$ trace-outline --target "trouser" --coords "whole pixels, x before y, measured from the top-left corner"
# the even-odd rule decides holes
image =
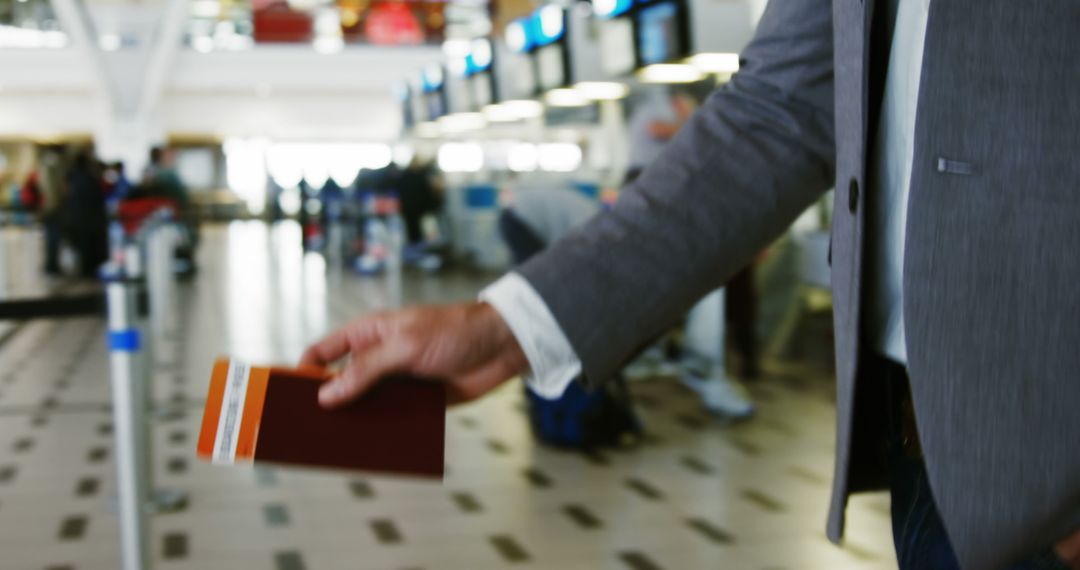
[[[499,232],[510,250],[515,265],[520,265],[536,254],[540,252],[546,247],[546,243],[510,208],[502,212],[499,219]]]
[[[887,446],[894,544],[900,570],[960,570],[933,497],[920,447],[906,370],[903,366],[886,358],[870,356],[868,366],[877,380],[889,383],[889,428]],[[1054,553],[1050,547],[1034,556],[1011,566],[1009,570],[1070,570]],[[875,381],[868,376],[864,381]]]
[[[48,273],[55,274],[60,272],[60,254],[62,238],[62,233],[60,223],[55,212],[53,212],[45,216],[44,221],[45,245],[45,265],[44,270]]]

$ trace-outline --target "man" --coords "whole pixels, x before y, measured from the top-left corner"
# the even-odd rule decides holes
[[[836,199],[831,252],[837,351],[838,441],[829,537],[840,540],[848,494],[890,486],[893,495],[894,535],[901,568],[1080,568],[1080,318],[1080,193],[1080,98],[1080,62],[1075,45],[1080,6],[1075,0],[774,0],[765,11],[740,72],[698,112],[664,153],[621,198],[615,208],[486,290],[483,303],[384,314],[358,321],[311,347],[304,361],[324,364],[350,354],[346,368],[319,394],[325,406],[341,405],[390,370],[445,377],[451,395],[459,400],[479,397],[515,374],[529,370],[529,381],[555,391],[567,372],[580,366],[587,381],[600,381],[702,294],[721,283],[835,181]]]

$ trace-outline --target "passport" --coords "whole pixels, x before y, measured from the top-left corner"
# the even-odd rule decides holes
[[[196,452],[202,460],[223,465],[254,462],[436,478],[444,476],[446,394],[442,383],[408,376],[397,376],[385,378],[353,402],[331,410],[321,408],[317,396],[319,388],[331,375],[325,370],[313,368],[256,367],[236,360],[220,359],[214,364]]]

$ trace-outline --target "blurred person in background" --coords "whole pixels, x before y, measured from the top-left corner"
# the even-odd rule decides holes
[[[60,150],[55,147],[47,147],[41,152],[37,169],[37,185],[41,196],[39,212],[45,235],[45,251],[44,272],[50,276],[57,276],[61,275],[60,254],[63,236],[62,204],[65,185]]]
[[[628,124],[630,136],[630,160],[624,184],[631,184],[663,151],[692,115],[705,95],[690,86],[674,87],[663,85],[646,85],[644,91],[633,103]],[[724,370],[715,369],[705,376],[715,381],[702,385],[699,366],[690,366],[687,353],[677,340],[678,335],[669,335],[663,341],[648,351],[631,370],[633,375],[640,373],[661,375],[676,374],[696,391],[706,385],[711,391],[702,397],[707,409],[720,415],[733,418],[746,418],[753,414],[754,408],[744,390],[728,377]],[[730,325],[730,335],[724,335],[740,355],[740,375],[744,380],[758,377],[760,369],[756,328],[757,303],[752,262],[732,277],[724,287],[725,322]]]
[[[406,169],[399,172],[396,183],[407,242],[404,253],[406,262],[415,264],[424,269],[435,270],[443,266],[441,257],[431,252],[424,226],[425,218],[441,216],[444,203],[444,191],[441,179],[432,161],[426,161],[415,155]]]
[[[157,145],[150,150],[149,162],[145,170],[141,186],[145,191],[147,197],[168,199],[174,205],[178,224],[181,231],[181,239],[177,249],[177,255],[182,267],[181,275],[190,278],[197,272],[196,253],[199,242],[199,224],[188,190],[175,166],[176,157],[174,149]]]
[[[573,228],[583,224],[601,210],[598,201],[588,199],[580,192],[567,183],[553,183],[549,181],[519,182],[511,184],[503,196],[504,207],[498,221],[500,234],[510,250],[515,264],[522,264],[567,233]]]
[[[92,149],[83,149],[77,153],[65,177],[67,189],[63,207],[64,226],[70,242],[76,250],[79,260],[79,275],[85,278],[96,277],[98,267],[108,258],[107,217],[106,201],[101,173]]]

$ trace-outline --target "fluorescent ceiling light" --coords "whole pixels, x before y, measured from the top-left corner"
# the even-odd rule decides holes
[[[582,82],[575,85],[575,89],[587,98],[593,100],[615,100],[625,97],[629,93],[629,89],[626,85],[616,82]]]
[[[688,63],[707,73],[735,73],[740,69],[739,55],[735,53],[703,53],[692,56],[688,59]]]
[[[487,122],[512,122],[520,120],[520,117],[516,114],[512,108],[508,108],[503,104],[492,104],[484,107],[482,111]]]
[[[442,131],[438,123],[432,121],[427,122],[422,122],[416,125],[414,129],[416,136],[423,138],[435,138],[440,136]]]
[[[450,74],[455,77],[461,77],[465,76],[468,67],[466,57],[456,57],[448,59],[447,64],[447,69]]]
[[[543,115],[543,105],[537,101],[529,100],[512,100],[500,104],[510,110],[522,119],[526,119],[539,117]]]
[[[553,4],[548,4],[541,8],[539,12],[540,30],[545,39],[557,39],[562,35],[564,27],[564,19],[563,10],[560,6]]]
[[[518,100],[484,106],[483,113],[488,122],[513,122],[531,118],[540,117],[543,113],[543,106],[539,102],[527,100]]]
[[[486,126],[486,119],[482,113],[456,113],[438,118],[438,123],[444,133],[457,133],[482,129]]]
[[[464,58],[469,52],[471,48],[471,44],[468,40],[460,39],[449,39],[443,42],[442,47],[443,54],[448,58]]]
[[[492,52],[491,43],[485,38],[477,38],[472,44],[471,55],[475,65],[481,68],[485,68],[492,63]]]
[[[643,82],[648,83],[691,83],[699,81],[704,78],[704,74],[701,70],[694,66],[685,64],[653,64],[642,69],[637,73],[637,77]]]
[[[568,107],[585,106],[590,103],[589,99],[582,93],[574,89],[554,89],[549,91],[545,95],[545,102],[549,105],[559,107]]]
[[[516,20],[507,24],[505,32],[505,39],[508,46],[512,50],[516,52],[525,52],[528,48],[528,35],[523,20]]]

